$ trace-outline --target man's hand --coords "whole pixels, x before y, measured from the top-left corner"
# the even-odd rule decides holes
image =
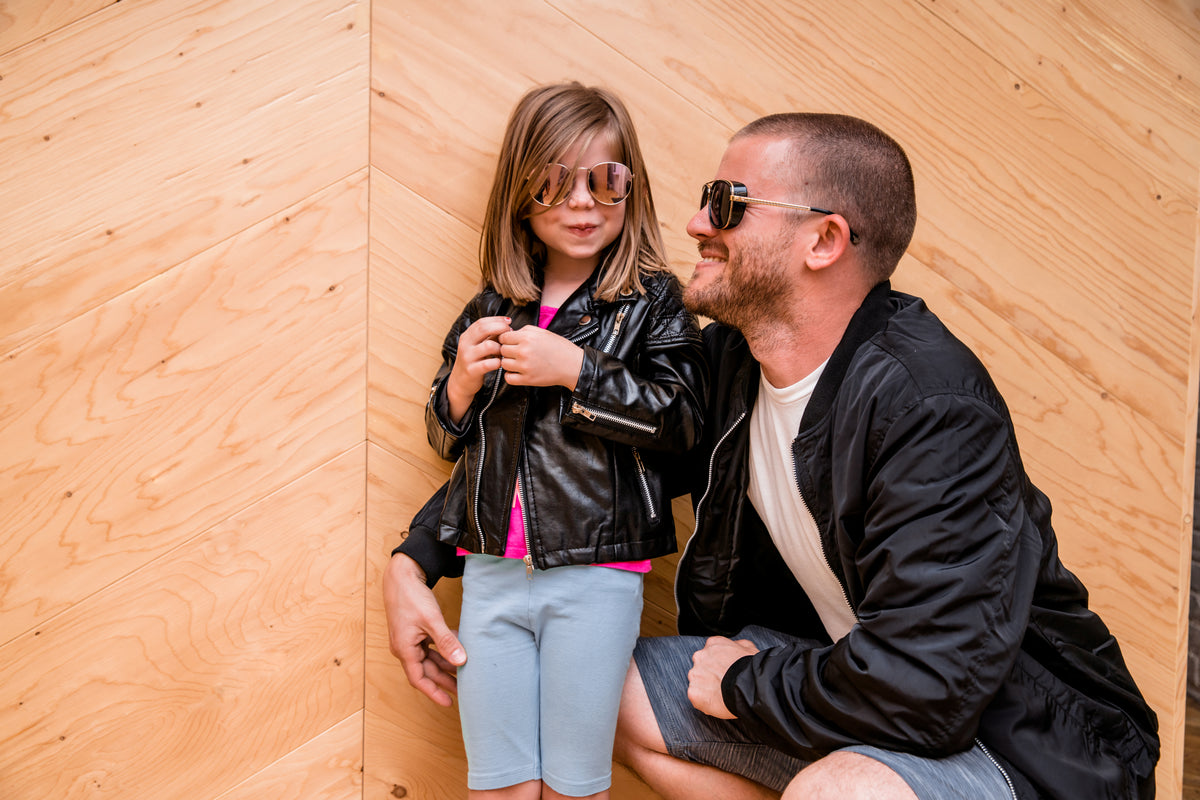
[[[712,637],[707,640],[704,647],[693,655],[693,666],[688,675],[689,680],[688,699],[696,709],[711,716],[724,719],[734,719],[735,715],[726,708],[721,691],[721,682],[730,666],[740,658],[757,653],[759,649],[749,640],[732,640],[722,637]]]
[[[528,325],[519,329],[506,331],[499,335],[501,362],[506,372],[505,379],[510,385],[539,386],[563,386],[574,392],[583,363],[584,352],[580,347],[559,335],[533,325]]]
[[[456,692],[456,667],[466,662],[466,654],[454,633],[448,628],[435,596],[425,583],[425,577],[417,563],[407,555],[399,554],[392,557],[383,575],[383,593],[388,626],[390,651],[402,662],[409,683],[439,705],[448,706],[452,703],[450,694]]]

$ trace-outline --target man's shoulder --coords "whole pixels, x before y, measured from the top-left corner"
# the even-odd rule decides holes
[[[922,299],[900,295],[900,306],[884,326],[860,348],[847,378],[859,389],[871,387],[873,392],[908,393],[926,397],[937,394],[968,394],[994,401],[998,395],[986,367],[972,349],[949,329]]]

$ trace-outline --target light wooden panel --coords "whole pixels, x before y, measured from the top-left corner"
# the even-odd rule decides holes
[[[313,739],[236,787],[220,795],[216,800],[263,800],[267,798],[295,798],[299,800],[357,800],[362,797],[362,749],[364,720],[362,712],[358,712]]]
[[[1121,4],[1109,3],[973,3],[960,0],[922,0],[922,6],[1007,67],[1021,83],[1032,85],[1058,107],[1115,148],[1128,160],[1184,197],[1196,195],[1195,172],[1200,159],[1200,34],[1194,2]]]
[[[32,45],[0,57],[0,150],[6,157],[0,182],[0,226],[5,232],[4,258],[0,261],[0,352],[5,352],[109,299],[366,165],[368,3],[324,0],[161,0],[112,5]]]
[[[112,585],[5,647],[0,662],[0,782],[6,797],[17,799],[107,797],[179,799],[215,796],[258,772],[338,723],[356,717],[362,707],[363,669],[364,445],[358,446],[162,558]],[[313,774],[314,786],[339,772],[343,781],[357,764],[338,761]],[[353,749],[341,732],[332,740],[338,754]]]
[[[0,55],[79,20],[111,4],[115,0],[57,0],[50,2],[43,0],[8,0],[0,5]]]
[[[448,470],[431,473],[381,447],[368,446],[368,542],[366,660],[366,731],[364,737],[364,799],[385,800],[402,797],[458,799],[466,795],[466,766],[456,706],[447,708],[434,704],[409,685],[399,662],[390,654],[382,598],[381,576],[392,549],[399,544],[413,514],[445,479]],[[450,626],[456,629],[461,598],[460,581],[443,579],[435,589]]]
[[[698,201],[700,186],[721,155],[732,128],[711,118],[709,105],[688,102],[621,54],[638,45],[637,35],[623,36],[615,43],[598,40],[595,30],[600,17],[621,14],[619,8],[608,8],[579,24],[540,0],[516,0],[499,5],[440,5],[380,1],[373,6],[372,79],[372,165],[477,231],[482,220],[504,124],[516,100],[534,84],[571,79],[618,88],[638,127],[662,226],[675,264],[689,265],[695,261],[695,246],[683,230]],[[684,131],[687,135],[663,135],[667,131]]]
[[[368,430],[370,440],[423,465],[428,472],[447,471],[448,465],[426,443],[424,409],[433,375],[440,364],[442,339],[480,284],[478,261],[478,232],[417,195],[385,173],[375,170],[372,175],[370,262],[371,266]]]
[[[4,588],[0,603],[0,643],[45,620],[362,439],[365,398],[365,172],[312,197],[65,325],[0,361],[0,440],[5,441],[0,461],[0,571]]]
[[[1156,188],[1154,176],[1130,166],[1108,143],[1065,115],[1034,87],[1014,91],[1009,69],[913,2],[891,4],[823,2],[755,9],[689,2],[633,2],[615,12],[598,0],[555,0],[574,19],[583,19],[610,44],[625,41],[630,57],[665,84],[708,106],[714,94],[723,99],[724,120],[735,128],[764,112],[799,109],[856,113],[881,125],[907,147],[917,176],[920,219],[912,252],[924,267],[941,272],[1030,337],[1152,419],[1181,419],[1188,366],[1189,328],[1177,323],[1190,315],[1190,262],[1196,206],[1194,180],[1189,196]],[[690,24],[669,26],[667,21],[682,18],[686,7]],[[1145,264],[1176,265],[1147,271]],[[848,33],[830,37],[829,27]],[[641,44],[635,31],[654,42]],[[940,236],[926,229],[937,224]]]
[[[1191,474],[1200,337],[1195,334],[1200,24],[1190,3],[1135,1],[1114,10],[1097,4],[827,1],[734,7],[709,0],[518,0],[503,4],[306,0],[11,0],[0,7],[0,227],[0,600],[0,791],[6,796],[253,797],[461,797],[465,770],[455,711],[436,708],[410,689],[386,647],[378,574],[408,519],[447,472],[425,445],[421,409],[445,328],[475,287],[477,236],[503,123],[517,97],[534,83],[571,78],[616,88],[637,120],[673,265],[686,277],[696,256],[683,228],[733,129],[762,113],[799,108],[851,112],[877,122],[907,146],[917,172],[921,222],[897,283],[922,295],[982,355],[1012,405],[1028,467],[1054,501],[1065,560],[1084,577],[1163,723],[1160,796],[1178,795]],[[661,559],[647,582],[645,632],[670,629],[674,558]],[[633,776],[617,771],[620,797],[652,796]],[[444,582],[438,592],[455,618],[458,582]]]

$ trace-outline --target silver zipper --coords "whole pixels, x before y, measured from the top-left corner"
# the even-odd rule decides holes
[[[601,350],[606,353],[610,353],[615,344],[630,304],[627,303],[618,310],[614,326],[609,336]]]
[[[809,507],[800,486],[799,472],[795,457],[795,449],[791,450],[794,480],[801,505],[804,511],[813,522],[813,526],[817,533],[818,538],[825,561],[841,590],[843,599],[855,622],[859,621],[855,607],[851,602],[845,585],[834,566],[829,553],[825,545],[825,540]]]
[[[976,737],[974,740],[976,744],[988,759],[1000,772],[1004,778],[1008,787],[1012,800],[1018,800],[1016,791],[1012,781],[1006,770],[998,762],[992,755],[985,745]]]
[[[516,482],[516,490],[519,500],[524,537],[526,549],[526,553],[523,558],[526,569],[527,579],[532,580],[532,576],[534,567],[532,559],[531,537],[528,517],[525,500],[522,493],[522,482],[520,478],[520,468],[518,465],[518,470]]]
[[[476,528],[479,537],[481,554],[486,552],[486,540],[479,519],[479,506],[482,475],[487,446],[485,428],[483,421],[484,415],[496,398],[504,370],[500,368],[497,373],[491,394],[487,403],[479,412],[477,416],[477,424],[479,432],[480,443],[476,475],[476,486],[473,501],[473,508]]]
[[[658,518],[658,514],[651,494],[646,475],[646,470],[643,461],[637,448],[633,446],[631,449],[637,465],[639,479],[643,494],[647,507],[649,515],[652,520]]]
[[[584,417],[593,422],[599,419],[612,424],[636,430],[649,435],[656,434],[657,426],[646,423],[607,411],[588,407],[576,400],[572,402],[571,412]]]
[[[692,534],[689,538],[679,559],[679,564],[683,564],[693,541],[699,536],[702,517],[701,510],[711,490],[712,486],[716,454],[727,439],[748,414],[744,409],[715,444],[710,456],[705,492],[697,503],[695,509],[695,525]],[[682,571],[677,569],[674,582],[675,595],[678,596],[679,582]]]

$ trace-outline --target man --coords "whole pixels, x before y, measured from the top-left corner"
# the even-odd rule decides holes
[[[762,118],[735,134],[689,228],[702,256],[684,297],[691,310],[717,320],[705,332],[712,369],[705,438],[691,483],[698,524],[677,568],[680,636],[641,640],[622,700],[618,755],[666,798],[712,797],[859,798],[1152,798],[1158,723],[1128,673],[1114,639],[1086,603],[1086,590],[1058,559],[1048,500],[1028,481],[1006,407],[982,365],[917,298],[891,291],[888,281],[910,240],[916,216],[911,168],[900,146],[872,125],[849,116],[789,114]],[[386,584],[394,650],[405,661],[410,681],[447,703],[448,664],[419,649],[427,630],[451,661],[463,656],[430,601],[415,600],[418,571],[403,560]],[[402,621],[392,608],[414,608]]]

